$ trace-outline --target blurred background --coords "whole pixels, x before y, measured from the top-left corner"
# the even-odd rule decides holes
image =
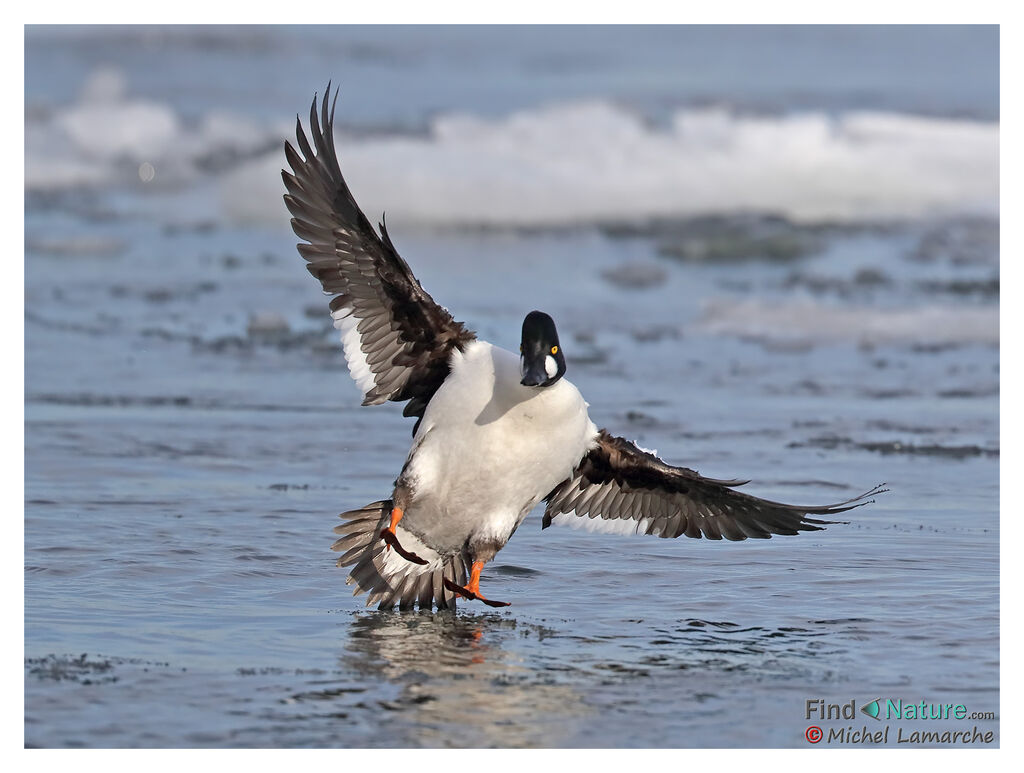
[[[999,225],[999,32],[997,27],[622,27],[26,27],[25,40],[25,564],[26,744],[46,746],[805,746],[804,699],[871,700],[884,694],[998,710]],[[328,550],[335,514],[386,496],[407,452],[411,425],[396,406],[362,410],[317,283],[304,271],[281,197],[282,145],[330,79],[337,88],[336,144],[349,185],[372,223],[385,214],[396,246],[433,297],[490,342],[515,349],[524,312],[543,308],[557,319],[570,371],[598,424],[714,478],[749,477],[754,495],[811,504],[845,499],[886,480],[892,491],[825,532],[738,544],[614,537],[556,528],[542,532],[535,512],[483,577],[491,595],[514,603],[500,614],[464,604],[457,615],[364,613]]]

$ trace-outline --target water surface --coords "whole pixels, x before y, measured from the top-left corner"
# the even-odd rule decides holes
[[[32,746],[651,747],[805,746],[807,700],[862,704],[883,696],[996,712],[996,720],[902,723],[900,727],[998,730],[999,285],[997,32],[989,28],[528,30],[29,28],[26,38],[25,743]],[[752,494],[797,503],[840,501],[885,481],[892,491],[823,532],[736,543],[620,537],[541,525],[536,511],[483,574],[487,594],[513,603],[501,612],[463,603],[457,613],[374,612],[352,597],[329,549],[337,513],[386,496],[408,450],[411,426],[396,406],[361,408],[318,288],[302,267],[280,198],[281,140],[329,76],[344,82],[339,149],[366,190],[371,220],[387,207],[391,235],[428,290],[484,338],[514,349],[523,312],[542,307],[557,319],[570,370],[598,424],[714,478],[748,477]],[[906,182],[864,199],[864,176],[841,165],[853,147],[868,170]],[[787,145],[819,149],[820,176],[777,163]],[[661,191],[674,180],[693,194],[665,206]],[[516,169],[548,169],[566,162],[540,187]],[[716,175],[698,165],[726,145]],[[957,185],[921,184],[920,169]]]

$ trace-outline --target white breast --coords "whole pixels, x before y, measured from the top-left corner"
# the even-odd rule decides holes
[[[408,473],[413,480],[415,497],[401,524],[440,551],[457,552],[470,537],[505,542],[527,513],[560,482],[566,479],[595,441],[597,430],[587,415],[587,405],[574,385],[563,378],[549,387],[522,387],[518,356],[479,340],[452,357],[452,372],[429,403],[411,452]]]

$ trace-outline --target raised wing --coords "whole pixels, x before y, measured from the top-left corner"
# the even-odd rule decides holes
[[[426,405],[448,374],[451,350],[464,348],[476,336],[426,293],[392,243],[382,222],[379,237],[356,203],[340,171],[333,138],[334,104],[328,113],[329,84],[318,114],[315,96],[309,114],[311,143],[297,119],[296,140],[301,155],[286,141],[285,155],[292,172],[281,171],[287,191],[283,199],[292,215],[292,229],[303,242],[296,246],[310,273],[320,281],[325,293],[331,295],[330,308],[335,327],[339,329],[349,370],[364,395],[363,405],[408,401],[403,415],[422,417]]]
[[[887,490],[878,487],[850,500],[826,506],[796,506],[765,500],[734,490],[747,481],[709,479],[692,470],[669,465],[630,442],[601,430],[596,447],[586,455],[572,475],[560,484],[546,497],[547,505],[543,520],[543,528],[570,515],[602,520],[595,524],[603,530],[650,534],[665,538],[686,537],[737,540],[752,538],[769,538],[773,534],[794,535],[801,531],[821,530],[824,525],[837,522],[808,517],[812,515],[833,515],[868,503],[867,497]]]

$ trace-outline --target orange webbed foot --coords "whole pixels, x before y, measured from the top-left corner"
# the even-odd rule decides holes
[[[479,600],[491,607],[498,607],[511,606],[510,602],[504,602],[489,599],[479,594],[478,588],[475,592],[469,588],[458,585],[445,577],[443,583],[445,588],[469,600]]]

